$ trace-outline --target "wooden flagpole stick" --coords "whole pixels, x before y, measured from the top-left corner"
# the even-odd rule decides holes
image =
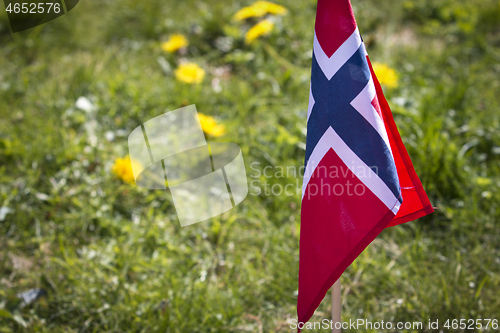
[[[332,333],[340,333],[341,331],[341,303],[342,305],[341,298],[341,280],[339,276],[339,279],[336,281],[332,287],[332,318],[333,324]],[[340,324],[336,325],[337,321]]]

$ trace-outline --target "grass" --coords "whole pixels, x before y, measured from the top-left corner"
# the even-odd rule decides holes
[[[239,144],[244,154],[249,180],[268,181],[269,185],[295,183],[297,177],[275,174],[269,179],[259,178],[254,168],[300,166],[303,162],[315,1],[305,0],[286,3],[289,13],[277,22],[273,34],[245,46],[241,27],[230,19],[245,3],[214,1],[157,1],[110,0],[106,1],[82,1],[70,13],[42,26],[11,36],[5,12],[0,17],[0,199],[10,211],[0,223],[0,332],[290,332],[288,321],[296,316],[300,195],[251,195],[235,209],[212,220],[180,229],[169,192],[144,190],[118,180],[110,171],[115,159],[127,155],[127,134],[140,124],[168,110],[191,104],[226,126],[226,135],[220,140]],[[358,22],[372,60],[386,63],[399,73],[399,88],[385,90],[405,143],[428,194],[438,210],[429,217],[384,231],[343,274],[343,320],[412,321],[489,318],[498,319],[500,280],[499,222],[500,180],[500,96],[500,4],[497,0],[381,1],[365,0],[352,3]],[[202,84],[193,86],[176,82],[172,72],[181,57],[163,52],[159,45],[171,33],[183,32],[191,42],[185,58],[197,63],[208,72]],[[43,288],[48,294],[24,308],[16,294],[34,288]],[[94,102],[98,109],[90,113],[75,108],[75,101],[82,95]],[[330,301],[325,299],[311,321],[329,318]],[[218,94],[212,87],[212,80],[218,77],[222,90]],[[111,142],[105,138],[109,131],[116,137]]]

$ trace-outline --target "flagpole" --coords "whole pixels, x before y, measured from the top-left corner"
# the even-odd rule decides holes
[[[340,276],[339,278],[334,284],[332,287],[332,323],[333,321],[332,333],[340,333],[341,331],[341,281]],[[337,327],[336,323],[339,322],[338,326]]]

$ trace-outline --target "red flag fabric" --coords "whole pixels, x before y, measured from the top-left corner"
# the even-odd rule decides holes
[[[307,117],[306,155],[301,216],[299,290],[297,309],[299,325],[309,320],[329,289],[345,270],[376,237],[384,228],[413,220],[431,213],[433,209],[418,177],[399,134],[390,109],[370,63],[364,44],[359,33],[349,0],[318,0],[313,49],[310,96]]]
[[[433,208],[418,176],[414,168],[410,158],[404,145],[398,130],[388,103],[384,95],[379,82],[374,72],[369,58],[367,57],[371,73],[374,80],[377,95],[381,112],[388,135],[396,165],[400,185],[403,197],[403,202],[397,214],[387,227],[391,227],[400,224],[408,222],[435,212]]]

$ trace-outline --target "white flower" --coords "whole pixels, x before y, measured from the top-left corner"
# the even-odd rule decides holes
[[[96,106],[87,98],[82,96],[78,98],[75,104],[75,107],[86,112],[90,112],[95,110],[97,109]]]

